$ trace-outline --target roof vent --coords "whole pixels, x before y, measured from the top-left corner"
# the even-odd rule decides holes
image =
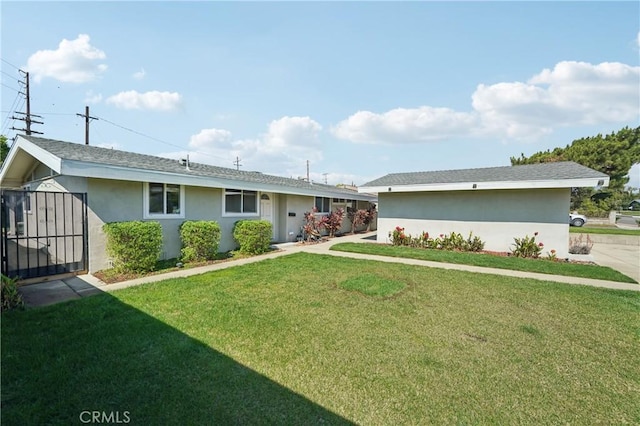
[[[186,170],[190,170],[189,166],[190,166],[189,156],[188,154],[186,159],[181,159],[180,162],[181,165],[185,166]]]

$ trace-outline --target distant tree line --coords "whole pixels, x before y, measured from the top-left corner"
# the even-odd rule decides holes
[[[572,161],[604,173],[610,176],[609,186],[604,188],[572,188],[571,209],[592,216],[604,216],[610,211],[625,207],[635,195],[636,190],[625,187],[629,181],[628,175],[632,166],[640,162],[640,127],[634,128],[625,127],[620,130],[604,136],[600,134],[575,140],[566,147],[537,152],[528,157],[523,154],[519,157],[511,157],[511,165],[519,165],[549,162]]]

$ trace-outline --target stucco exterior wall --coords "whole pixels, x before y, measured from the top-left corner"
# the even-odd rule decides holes
[[[126,181],[94,179],[87,179],[86,185],[87,199],[88,223],[89,273],[110,267],[109,260],[106,249],[106,237],[102,229],[103,224],[111,222],[141,220],[143,208],[142,199],[142,183]],[[67,189],[75,191],[75,189]]]
[[[281,241],[291,242],[295,241],[304,223],[304,213],[311,211],[313,209],[315,200],[314,197],[309,196],[287,195],[281,195],[282,204],[284,204],[284,208],[281,212],[281,216],[284,216],[285,224],[285,236],[286,238]],[[295,214],[295,216],[289,216],[289,212]]]
[[[105,223],[119,221],[143,220],[143,183],[97,179],[90,179],[88,191],[90,265],[90,271],[100,270],[109,267],[108,258],[106,254],[106,239],[101,227]],[[247,219],[259,220],[260,215],[244,216],[223,216],[223,190],[218,188],[208,188],[187,186],[185,190],[185,218],[156,218],[148,220],[158,221],[161,225],[163,233],[163,246],[161,258],[168,259],[178,257],[180,253],[181,243],[179,232],[180,225],[187,220],[215,220],[221,227],[221,238],[219,248],[221,252],[232,250],[238,247],[233,237],[233,227],[238,220]]]
[[[42,191],[78,192],[87,193],[89,264],[89,273],[110,267],[110,260],[106,250],[106,237],[102,229],[104,223],[123,221],[149,220],[158,221],[163,228],[163,246],[161,258],[167,259],[179,256],[181,245],[179,234],[179,226],[186,220],[216,220],[221,228],[220,251],[229,251],[237,248],[237,244],[233,238],[233,227],[238,220],[257,220],[261,218],[260,212],[250,216],[226,216],[223,211],[224,189],[187,186],[184,189],[184,218],[162,218],[144,219],[144,184],[140,182],[110,179],[100,179],[66,176],[55,176],[30,182],[30,189]],[[272,193],[267,193],[271,200],[275,242],[295,241],[304,220],[304,213],[313,209],[315,197]],[[47,171],[42,169],[42,175]]]
[[[510,251],[515,237],[533,236],[534,232],[539,232],[536,241],[544,243],[543,255],[553,248],[559,257],[566,257],[568,253],[569,229],[568,218],[570,191],[567,187],[559,189],[472,191],[408,193],[379,193],[378,242],[390,242],[389,233],[397,226],[404,227],[407,234],[417,235],[425,231],[432,235],[446,234],[457,232],[466,237],[471,232],[485,241],[485,249],[493,251]]]

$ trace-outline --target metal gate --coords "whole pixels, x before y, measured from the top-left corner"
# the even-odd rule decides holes
[[[86,193],[78,193],[1,190],[1,273],[12,278],[26,279],[73,272],[86,272],[88,268],[87,214]]]

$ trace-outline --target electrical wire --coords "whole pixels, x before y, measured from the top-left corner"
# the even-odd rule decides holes
[[[9,65],[19,71],[21,71],[21,69],[15,65],[2,58],[0,58],[1,61]]]
[[[143,133],[126,127],[113,122],[102,117],[95,116],[97,119],[105,122],[114,126],[138,135],[169,146],[183,150],[191,151],[202,155],[211,158],[219,160],[227,161],[230,159],[212,155],[201,151],[193,151],[186,147],[171,143]]]

